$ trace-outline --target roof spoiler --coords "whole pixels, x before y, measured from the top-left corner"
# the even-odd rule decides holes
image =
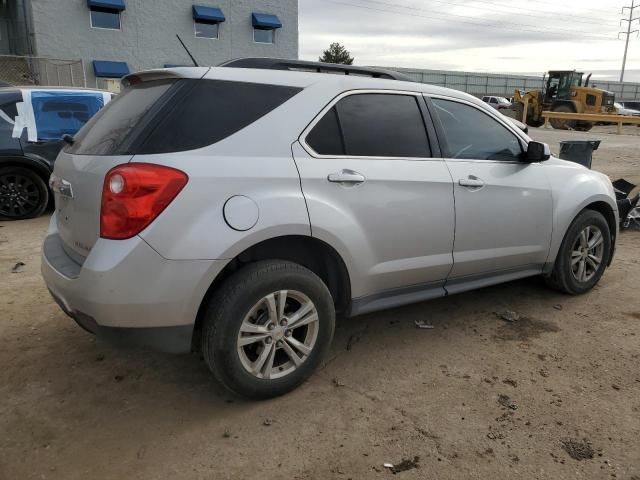
[[[377,68],[367,67],[361,67],[346,65],[307,61],[272,58],[249,57],[227,61],[219,65],[220,67],[241,68],[296,71],[364,76],[375,78],[414,82],[410,77],[395,71]]]
[[[124,88],[144,82],[160,80],[181,79],[185,78],[200,79],[206,75],[210,69],[210,67],[174,67],[174,68],[151,70],[133,73],[122,78],[121,82]]]

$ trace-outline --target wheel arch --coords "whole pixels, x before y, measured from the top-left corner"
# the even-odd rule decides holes
[[[314,237],[298,235],[289,235],[273,238],[259,242],[246,249],[228,262],[222,271],[218,274],[209,287],[202,300],[197,313],[192,344],[194,349],[198,349],[204,314],[207,304],[213,295],[227,278],[248,264],[263,260],[287,260],[306,267],[320,277],[327,286],[333,298],[337,313],[346,313],[350,305],[351,299],[351,281],[349,272],[344,261],[336,249],[327,243]]]
[[[588,210],[599,212],[605,217],[610,229],[612,245],[612,252],[609,261],[609,266],[613,259],[618,232],[618,227],[617,206],[614,206],[613,201],[609,196],[602,194],[586,200],[569,212],[565,211],[556,216],[554,223],[554,233],[549,256],[544,271],[545,274],[550,273],[556,261],[560,247],[571,225],[574,221],[583,211]],[[560,231],[562,234],[555,234]]]
[[[21,156],[7,156],[5,157],[0,157],[0,168],[7,167],[18,167],[30,170],[37,174],[44,182],[48,186],[51,170],[44,164],[32,158]]]
[[[586,206],[582,211],[586,210],[590,210],[598,212],[602,214],[608,223],[610,229],[612,250],[608,263],[609,267],[613,260],[614,255],[618,229],[618,220],[614,212],[609,204],[603,201],[595,201]]]

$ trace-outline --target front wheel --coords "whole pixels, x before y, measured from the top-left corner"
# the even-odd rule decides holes
[[[599,282],[609,262],[612,248],[612,242],[609,225],[601,213],[589,210],[585,210],[574,220],[567,232],[559,251],[551,276],[547,279],[547,283],[554,288],[570,295],[576,295],[588,292]]]
[[[320,278],[308,269],[294,263],[283,261],[261,261],[243,268],[228,279],[213,297],[205,313],[202,337],[202,349],[204,358],[213,374],[228,389],[244,397],[259,399],[270,398],[284,394],[294,389],[309,378],[326,355],[333,337],[335,322],[334,304],[330,292]]]
[[[551,124],[554,129],[565,130],[576,130],[577,120],[570,120],[558,119],[554,118],[549,120]],[[567,105],[561,105],[552,110],[553,112],[562,113],[576,113],[573,109]]]

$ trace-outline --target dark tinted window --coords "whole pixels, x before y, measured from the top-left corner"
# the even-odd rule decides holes
[[[456,102],[437,99],[433,99],[437,113],[442,124],[449,150],[448,157],[458,159],[504,160],[509,161],[520,160],[522,149],[519,139],[513,133],[490,116],[471,106]]]
[[[420,109],[416,97],[406,95],[384,94],[359,94],[349,96],[339,101],[336,107],[339,123],[342,129],[346,155],[353,156],[384,157],[410,157],[427,158],[431,156],[425,127]]]
[[[154,82],[145,82],[126,89],[88,122],[75,138],[75,143],[66,149],[70,153],[84,155],[111,155],[123,152],[125,142],[131,140],[134,129],[145,115],[172,86],[176,82],[170,81],[158,81]]]
[[[92,7],[90,12],[91,18],[91,25],[95,28],[113,29],[120,30],[120,12],[117,10],[102,8]]]
[[[318,154],[325,155],[341,156],[345,155],[344,145],[335,106],[316,124],[306,138],[307,144],[313,148]]]
[[[191,150],[204,147],[220,141],[243,129],[278,107],[302,90],[298,88],[272,85],[208,80],[190,82],[194,86],[182,97],[179,93],[173,102],[160,112],[158,124],[136,153],[149,154]]]

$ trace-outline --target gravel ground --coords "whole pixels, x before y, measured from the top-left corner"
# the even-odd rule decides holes
[[[242,401],[222,391],[196,356],[170,356],[138,351],[125,351],[97,343],[62,313],[49,297],[39,274],[39,252],[47,218],[0,225],[0,479],[319,479],[390,479],[392,471],[383,467],[385,461],[394,464],[399,478],[431,478],[640,479],[640,306],[639,231],[625,232],[620,238],[615,263],[594,291],[582,297],[568,297],[546,289],[540,279],[530,279],[340,322],[330,360],[307,384],[283,398],[257,403]],[[604,141],[593,166],[615,178],[640,176],[640,129],[626,129],[629,135],[613,136],[610,127],[597,128],[588,134],[534,130],[531,135],[556,147],[561,139],[600,138]],[[513,310],[521,316],[517,322],[504,322],[494,312]],[[416,319],[434,325],[432,330],[415,329]],[[18,261],[26,264],[12,272]]]

